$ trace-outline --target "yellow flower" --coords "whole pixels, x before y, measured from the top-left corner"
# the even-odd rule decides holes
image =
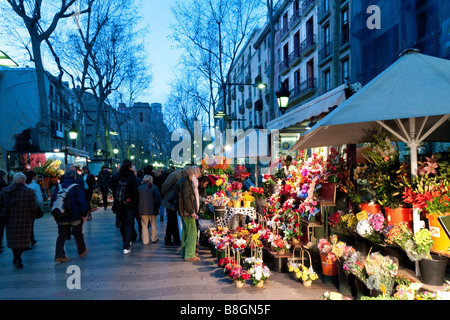
[[[217,185],[215,186],[221,186],[222,185],[224,181],[222,179],[218,179],[215,184]]]
[[[299,268],[295,268],[294,271],[296,273],[300,273],[300,272]]]
[[[299,273],[296,273],[296,278],[299,279],[303,276],[302,275],[299,271]]]

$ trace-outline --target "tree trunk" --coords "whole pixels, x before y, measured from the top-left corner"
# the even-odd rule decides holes
[[[45,70],[43,65],[41,52],[40,47],[41,43],[33,36],[31,36],[33,55],[36,71],[37,87],[38,91],[39,103],[39,121],[37,125],[37,128],[40,134],[40,142],[39,142],[41,150],[50,150],[51,146],[50,139],[51,130],[50,129],[49,112],[47,96],[47,89],[45,79]]]

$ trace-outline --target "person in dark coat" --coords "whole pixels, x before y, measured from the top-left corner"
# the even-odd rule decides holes
[[[2,217],[0,217],[0,253],[3,252],[3,246],[2,241],[3,243],[4,230],[6,221],[7,220]],[[7,172],[4,170],[0,169],[0,193],[2,189],[8,186],[7,179]]]
[[[123,242],[123,253],[128,255],[131,251],[131,242],[136,240],[137,235],[134,227],[135,221],[135,216],[137,215],[139,202],[139,195],[137,178],[132,168],[132,162],[127,159],[123,161],[120,171],[113,175],[111,185],[114,199],[113,212],[117,214],[120,224],[120,229]],[[117,193],[120,183],[124,183],[126,186],[126,194],[124,202],[119,202],[117,198]]]
[[[169,169],[166,167],[164,167],[160,175],[158,175],[156,179],[157,179],[158,183],[156,184],[159,189],[159,190],[161,194],[162,188],[162,187],[170,173],[169,174]],[[163,221],[164,219],[165,211],[165,207],[161,204],[159,210],[160,221]]]
[[[31,238],[33,221],[37,208],[37,204],[35,192],[31,189],[25,186],[26,176],[22,173],[16,173],[13,178],[13,183],[12,185],[2,189],[0,196],[0,203],[6,203],[6,228],[7,246],[12,249],[13,255],[14,256],[13,263],[17,268],[23,268],[22,259],[22,254],[24,250],[29,249]]]
[[[157,242],[159,240],[157,236],[157,216],[159,213],[159,208],[161,200],[159,189],[153,183],[153,177],[149,175],[143,176],[143,184],[138,188],[139,192],[139,215],[141,220],[142,230],[142,241],[144,245],[149,243],[149,234],[148,230],[150,224],[151,227],[151,239],[153,243]]]
[[[181,178],[183,172],[182,168],[171,173],[170,173],[162,187],[161,192],[162,204],[165,208],[167,212],[167,220],[165,240],[165,245],[171,246],[174,245],[181,245],[181,241],[178,224],[178,219],[177,215],[178,207],[171,202],[173,197],[175,194],[175,188],[178,182]]]
[[[70,261],[70,258],[66,257],[64,249],[65,242],[72,230],[76,242],[79,256],[82,257],[87,254],[88,250],[85,245],[84,236],[82,231],[83,223],[86,219],[89,207],[86,198],[84,189],[76,180],[76,172],[73,170],[67,170],[65,173],[65,177],[64,181],[61,185],[62,188],[68,188],[73,185],[68,194],[70,201],[71,212],[69,216],[56,221],[58,226],[58,235],[56,243],[55,262],[61,263]],[[51,201],[52,206],[56,199],[60,187],[54,190]]]
[[[103,206],[105,210],[106,211],[108,204],[108,198],[109,188],[111,184],[111,174],[109,169],[108,166],[102,166],[102,170],[98,173],[97,182],[99,187],[102,194]]]
[[[90,211],[91,207],[90,202],[91,201],[94,190],[95,182],[95,176],[89,171],[88,167],[84,166],[82,169],[83,173],[81,177],[82,177],[83,183],[83,187],[85,192],[86,198],[89,208],[88,214],[87,216],[87,220],[91,220],[92,216]]]
[[[77,167],[73,164],[67,164],[66,169],[66,173],[68,170],[72,170],[74,171],[76,175],[75,178],[76,182],[80,184],[81,185],[83,185],[83,181],[82,177],[77,171]],[[60,183],[63,183],[66,176],[65,172],[60,178]]]

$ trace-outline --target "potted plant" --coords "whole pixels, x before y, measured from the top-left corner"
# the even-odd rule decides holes
[[[378,203],[384,207],[386,219],[388,225],[403,221],[407,221],[412,230],[412,209],[408,207],[406,203],[403,202],[402,195],[404,189],[404,185],[410,181],[410,171],[408,166],[404,163],[400,163],[398,150],[384,133],[374,135],[374,141],[366,146],[363,152],[363,155],[371,165],[375,166],[376,174],[371,177],[369,182],[372,189],[376,195]]]
[[[235,265],[230,271],[229,273],[229,277],[233,280],[234,283],[237,288],[242,288],[245,282],[246,281],[250,279],[250,274],[239,265]]]
[[[251,277],[253,284],[257,287],[262,287],[264,284],[265,280],[267,280],[272,274],[267,266],[266,266],[262,264],[254,264],[249,270],[248,272]]]

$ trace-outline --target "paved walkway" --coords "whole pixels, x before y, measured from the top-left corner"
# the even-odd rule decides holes
[[[51,300],[232,300],[320,300],[324,291],[337,291],[334,286],[327,285],[318,280],[309,288],[304,287],[301,283],[294,281],[291,275],[286,273],[275,273],[267,282],[264,288],[256,288],[247,283],[243,289],[235,288],[222,269],[217,267],[217,259],[213,258],[208,249],[202,247],[199,253],[201,261],[192,263],[183,261],[179,256],[180,247],[166,247],[163,242],[167,220],[158,221],[158,233],[161,240],[154,244],[144,245],[140,242],[133,243],[131,255],[123,255],[120,232],[115,226],[115,215],[109,210],[99,209],[93,213],[93,219],[85,223],[84,228],[85,240],[90,253],[80,259],[77,254],[75,240],[66,241],[66,256],[73,258],[71,262],[60,264],[53,262],[57,230],[56,224],[51,216],[47,215],[35,222],[35,234],[38,241],[34,248],[23,253],[24,269],[16,269],[12,263],[13,258],[11,250],[7,247],[0,255],[0,299]],[[68,266],[79,266],[81,273],[81,289],[68,289],[67,282],[72,273],[68,272]]]

